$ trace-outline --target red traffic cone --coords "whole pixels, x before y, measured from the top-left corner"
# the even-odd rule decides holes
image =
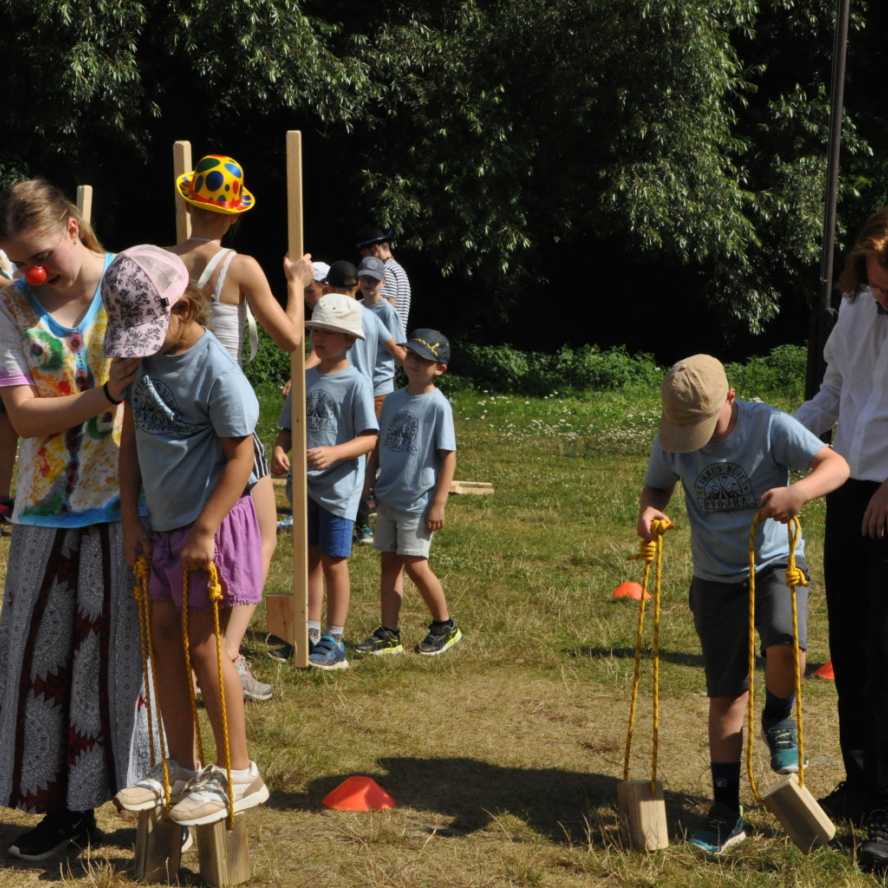
[[[823,680],[834,681],[835,679],[834,671],[832,661],[830,660],[817,669],[814,673],[815,677]]]
[[[393,797],[389,794],[372,778],[365,776],[353,776],[348,778],[335,788],[322,800],[322,804],[328,808],[345,811],[363,811],[389,809],[397,806]]]
[[[612,595],[613,600],[628,599],[636,601],[640,600],[642,593],[642,587],[638,582],[624,581],[614,588]],[[645,592],[645,601],[651,600],[651,595]]]

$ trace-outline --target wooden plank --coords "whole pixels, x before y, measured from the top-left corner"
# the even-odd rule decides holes
[[[653,794],[650,780],[629,780],[620,782],[617,787],[617,808],[624,837],[634,850],[652,851],[667,848],[669,844],[665,804],[662,783],[657,780]]]
[[[176,228],[176,242],[180,243],[190,238],[191,234],[191,222],[185,202],[178,197],[175,184],[179,176],[193,169],[191,142],[186,140],[175,141],[173,148],[174,180],[174,197]]]
[[[81,185],[77,187],[76,200],[78,211],[82,219],[88,223],[92,222],[91,221],[93,196],[93,189],[91,185]]]
[[[228,830],[226,820],[222,820],[203,826],[196,827],[198,847],[200,877],[211,886],[234,886],[249,881],[251,874],[248,834],[243,815],[235,817],[233,829]]]
[[[800,786],[796,774],[792,774],[782,778],[761,797],[765,805],[777,819],[800,850],[807,853],[819,846],[828,844],[836,834],[836,828],[806,786]]]
[[[462,481],[454,480],[451,484],[449,493],[456,495],[491,495],[495,492],[493,484],[486,482]]]
[[[267,626],[269,633],[285,639],[295,646],[294,665],[301,668],[308,668],[308,583],[306,425],[305,408],[305,348],[298,348],[291,354],[291,453],[293,540],[293,588],[288,602],[278,601],[279,596],[267,596]],[[289,130],[286,135],[287,199],[288,223],[288,254],[294,262],[303,256],[303,220],[301,132]]]
[[[139,812],[134,859],[134,875],[136,880],[151,883],[163,882],[170,883],[178,883],[178,873],[180,865],[182,838],[182,828],[170,820],[159,815],[156,810]]]

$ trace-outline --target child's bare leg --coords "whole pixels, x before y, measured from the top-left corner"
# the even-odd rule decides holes
[[[347,559],[321,555],[321,560],[323,568],[323,576],[327,590],[327,626],[344,627],[348,614],[350,602],[350,579]]]
[[[13,472],[16,456],[18,438],[5,412],[0,415],[0,500],[9,498],[10,494]]]
[[[401,556],[408,575],[417,587],[435,622],[446,622],[449,618],[449,614],[446,599],[442,585],[432,570],[427,559],[416,556]]]
[[[277,543],[277,510],[273,482],[269,475],[259,480],[250,491],[252,497],[260,530],[262,550],[263,576],[263,586],[266,581]]]
[[[381,552],[381,582],[380,589],[382,626],[391,629],[397,629],[399,625],[399,615],[403,598],[403,565],[401,557],[393,552]]]
[[[207,713],[213,729],[217,754],[217,763],[224,768],[224,739],[217,659],[217,651],[212,608],[190,611],[189,622],[192,663],[202,691]],[[239,677],[231,659],[225,655],[223,645],[222,668],[231,753],[231,767],[238,770],[249,768],[250,764],[247,748],[243,693]]]
[[[242,642],[257,606],[256,604],[247,604],[232,607],[224,630],[224,644],[229,659],[235,660],[239,655]]]
[[[160,710],[163,720],[170,757],[183,767],[193,769],[197,767],[194,751],[194,734],[189,691],[185,677],[184,656],[182,646],[181,615],[171,600],[153,600],[151,625],[155,655],[154,666],[156,671]]]
[[[788,699],[794,696],[795,690],[793,645],[773,645],[766,648],[765,669],[765,682],[767,690],[776,697],[783,699]],[[806,664],[806,654],[805,650],[800,650],[800,675],[804,676]]]
[[[709,740],[711,761],[721,763],[731,763],[741,761],[743,738],[742,734],[748,693],[745,692],[735,697],[709,697]]]

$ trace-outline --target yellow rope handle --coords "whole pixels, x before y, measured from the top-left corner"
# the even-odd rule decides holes
[[[197,706],[190,652],[190,633],[189,576],[188,571],[183,571],[183,593],[181,619],[182,623],[182,641],[186,681],[189,689],[189,697],[195,734],[196,743],[200,767],[204,766],[206,760],[202,735]]]
[[[762,802],[754,775],[752,759],[755,711],[755,637],[756,545],[758,529],[766,517],[759,511],[754,518],[750,528],[748,553],[749,573],[748,585],[749,593],[748,616],[748,664],[749,682],[747,710],[746,766],[751,790],[756,801]],[[809,581],[797,566],[795,553],[801,533],[801,526],[798,518],[793,516],[787,524],[788,544],[789,551],[786,581],[790,590],[793,620],[794,677],[796,700],[796,717],[798,732],[799,766],[798,778],[800,786],[804,786],[804,735],[802,711],[801,670],[798,636],[798,611],[796,587],[800,585],[807,586]]]
[[[219,607],[220,603],[223,599],[223,592],[215,563],[211,563],[209,569],[209,597],[212,603],[216,646],[218,683],[219,683],[220,706],[224,743],[224,750],[228,795],[228,811],[227,826],[229,830],[234,828],[234,792],[231,763],[231,748],[230,735],[222,660],[223,654]]]
[[[153,685],[153,698],[160,720],[158,727],[159,742],[161,754],[164,809],[168,811],[172,803],[172,791],[165,734],[159,703],[159,689],[156,666],[156,657],[151,630],[151,612],[149,588],[150,566],[145,556],[140,556],[133,567],[136,580],[134,591],[139,615],[140,631],[140,646],[142,655],[143,681],[145,689],[149,742],[149,752],[151,767],[155,765],[153,720],[151,690]],[[150,683],[149,680],[149,662],[150,664]]]
[[[655,565],[654,632],[652,655],[653,659],[653,740],[651,788],[654,793],[656,781],[660,716],[659,707],[659,631],[663,542],[663,534],[673,526],[670,521],[663,519],[654,519],[651,524],[652,540],[640,542],[640,553],[629,559],[644,561],[642,588],[637,615],[634,666],[624,758],[623,779],[629,780],[630,762],[640,680],[641,656],[647,591],[652,565]]]

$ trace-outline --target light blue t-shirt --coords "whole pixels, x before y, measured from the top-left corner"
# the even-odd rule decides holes
[[[376,432],[378,428],[370,381],[352,365],[343,370],[332,373],[321,373],[316,366],[306,372],[306,430],[307,448],[338,445],[350,441],[363,432]],[[308,496],[328,512],[339,517],[355,520],[364,482],[366,457],[362,456],[351,460],[343,460],[324,470],[309,467],[307,471]],[[291,403],[289,394],[285,401],[279,421],[280,428],[290,429]]]
[[[394,391],[395,363],[395,358],[383,344],[377,351],[377,358],[373,374],[374,396],[387,395]],[[373,304],[362,303],[365,309],[377,316],[388,334],[383,341],[390,339],[401,345],[405,341],[401,331],[401,326],[397,311],[386,299],[380,299],[377,303]]]
[[[361,307],[362,327],[366,339],[357,339],[347,352],[349,362],[373,384],[374,378],[374,372],[381,352],[387,352],[384,343],[391,337],[376,314],[358,303]]]
[[[426,510],[437,481],[440,461],[438,451],[456,451],[456,443],[451,404],[437,388],[427,394],[411,395],[406,387],[388,396],[384,402],[380,422],[379,464],[380,468],[375,487],[377,500],[385,506],[400,512],[420,513]]]
[[[664,451],[657,436],[654,442],[645,479],[645,486],[668,489],[678,480],[682,482],[691,529],[691,543],[694,575],[702,579],[720,582],[742,581],[748,574],[748,535],[751,523],[760,506],[760,498],[767,490],[788,485],[790,469],[807,470],[814,456],[824,448],[823,442],[790,416],[768,405],[737,400],[736,426],[728,436],[692,453],[678,454]],[[768,519],[760,526],[757,547],[756,569],[785,560],[788,554],[787,528],[784,524]],[[804,555],[804,541],[800,540],[796,550],[797,556]]]
[[[207,330],[187,352],[170,355],[157,354],[143,359],[129,394],[135,425],[139,467],[152,530],[167,531],[187,526],[197,519],[215,488],[227,462],[220,439],[245,437],[253,434],[259,415],[259,405],[252,388],[238,365],[212,333]]]

